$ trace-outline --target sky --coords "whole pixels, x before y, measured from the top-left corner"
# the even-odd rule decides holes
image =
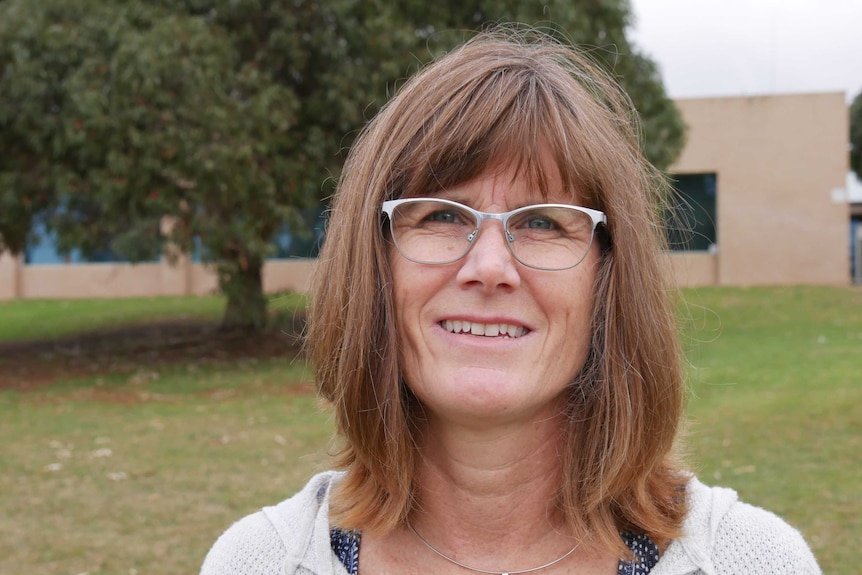
[[[658,63],[669,95],[675,98],[710,96],[753,95],[810,92],[844,92],[848,102],[862,90],[862,0],[630,0],[636,20],[630,36],[638,47]]]
[[[848,103],[862,91],[862,0],[631,0],[635,23],[629,37],[641,51],[657,63],[669,96],[673,98],[758,95],[821,92],[843,92]],[[862,201],[862,182],[848,174],[847,195],[853,201]]]

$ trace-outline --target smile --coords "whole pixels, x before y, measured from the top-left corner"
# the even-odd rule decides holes
[[[517,338],[521,337],[527,333],[527,329],[523,327],[504,323],[486,324],[460,320],[444,320],[440,324],[447,332],[458,334],[469,334],[474,336],[495,337],[506,337]]]

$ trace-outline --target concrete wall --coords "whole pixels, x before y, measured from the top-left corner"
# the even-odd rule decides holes
[[[679,287],[696,287],[718,285],[718,255],[706,252],[696,252],[673,252],[669,254],[670,263],[672,267],[676,283]]]
[[[669,171],[676,174],[717,173],[717,252],[713,254],[674,254],[672,258],[682,285],[825,284],[845,284],[849,282],[848,252],[849,208],[836,191],[844,188],[848,164],[847,144],[849,129],[848,112],[843,93],[749,97],[685,99],[676,101],[689,128],[687,144],[681,156]]]
[[[18,259],[7,255],[0,256],[0,300],[23,298],[98,298],[191,295],[201,295],[216,292],[218,280],[212,270],[199,263],[192,263],[186,258],[180,258],[173,266],[166,261],[136,265],[119,263],[92,264],[25,265]],[[307,259],[269,260],[263,270],[264,290],[270,293],[284,290],[307,291],[314,260]]]
[[[7,253],[0,253],[0,301],[15,299],[21,296],[20,277],[20,272],[21,262],[20,258],[15,258]]]

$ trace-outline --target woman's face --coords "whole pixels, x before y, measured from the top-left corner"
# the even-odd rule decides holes
[[[458,262],[442,265],[424,265],[409,261],[392,248],[390,253],[402,372],[407,384],[424,405],[429,417],[474,426],[550,418],[562,409],[562,392],[584,366],[590,342],[594,284],[600,256],[596,241],[580,265],[564,271],[542,271],[523,266],[510,254],[499,221],[485,221],[471,251]],[[475,179],[436,194],[486,212],[503,212],[534,203],[571,203],[570,194],[564,193],[558,171],[552,162],[545,162],[549,192],[545,200],[524,178],[515,177],[511,169],[489,170]],[[478,335],[486,325],[511,325],[506,334]],[[471,325],[470,333],[464,333],[465,325]]]

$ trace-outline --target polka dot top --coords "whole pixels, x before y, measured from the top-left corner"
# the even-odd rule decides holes
[[[647,575],[657,563],[659,558],[659,551],[657,545],[647,536],[643,534],[622,533],[621,537],[626,545],[635,555],[636,559],[631,561],[620,561],[618,568],[618,575]],[[353,531],[343,531],[334,527],[330,532],[330,538],[332,550],[344,566],[349,575],[358,575],[358,564],[360,541],[360,533]]]

